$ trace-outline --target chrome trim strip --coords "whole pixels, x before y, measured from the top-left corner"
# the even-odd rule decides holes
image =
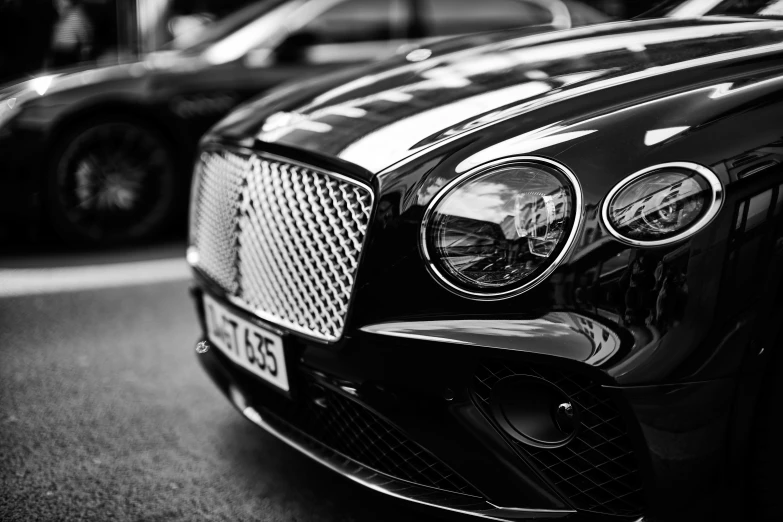
[[[420,251],[428,270],[437,282],[446,289],[460,296],[476,300],[489,301],[507,299],[519,295],[543,282],[560,264],[569,253],[574,243],[582,222],[584,214],[583,197],[581,185],[575,174],[562,163],[546,158],[538,156],[511,156],[478,166],[458,176],[441,189],[429,203],[420,226],[419,243]],[[532,279],[513,289],[500,292],[489,292],[485,293],[467,290],[451,282],[440,270],[430,255],[427,248],[427,229],[429,220],[437,204],[449,193],[455,188],[473,178],[489,173],[494,170],[511,166],[521,162],[545,164],[556,169],[571,182],[574,194],[574,220],[568,237],[562,249],[558,255],[543,272]]]
[[[228,390],[229,397],[234,406],[249,420],[275,437],[322,465],[363,486],[392,497],[463,515],[468,515],[483,519],[504,522],[515,520],[545,517],[556,518],[577,513],[573,510],[555,510],[500,507],[482,499],[454,493],[444,492],[395,480],[390,477],[374,472],[346,458],[332,459],[319,455],[292,437],[285,434],[273,425],[274,421],[266,418],[257,410],[248,404],[244,396],[237,388],[230,386]],[[436,494],[444,501],[451,499],[454,505],[437,504],[431,497]],[[367,470],[366,476],[359,476],[357,472]]]
[[[723,187],[717,175],[707,167],[691,162],[669,162],[648,167],[632,174],[618,183],[610,190],[601,206],[601,219],[608,232],[615,238],[627,245],[641,247],[655,247],[668,245],[692,236],[708,225],[721,209],[724,198],[724,192]],[[641,241],[628,238],[619,233],[611,224],[608,218],[609,205],[617,193],[639,178],[656,171],[663,170],[668,168],[677,168],[692,171],[700,175],[707,180],[712,189],[713,197],[707,212],[693,224],[682,232],[669,238],[652,241]]]
[[[365,189],[370,192],[372,202],[374,205],[375,197],[375,192],[372,186],[362,180],[358,180],[333,171],[299,161],[294,159],[245,146],[240,145],[216,144],[208,144],[202,150],[202,152],[218,152],[227,151],[247,155],[254,155],[266,158],[280,163],[284,163],[319,172],[325,175],[339,179],[347,183],[355,185]]]

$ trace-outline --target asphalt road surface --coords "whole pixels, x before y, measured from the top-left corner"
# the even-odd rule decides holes
[[[424,514],[399,501],[367,490],[308,459],[245,420],[213,386],[196,361],[193,348],[198,330],[188,292],[187,269],[181,259],[182,248],[176,245],[143,252],[116,252],[90,256],[43,255],[0,260],[0,520],[121,520],[166,521],[173,520],[378,521],[433,520],[430,513]]]

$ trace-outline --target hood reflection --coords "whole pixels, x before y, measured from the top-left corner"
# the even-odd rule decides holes
[[[739,50],[764,43],[780,43],[779,21],[728,22],[709,19],[696,24],[670,21],[640,21],[600,28],[593,27],[571,31],[567,36],[557,33],[530,35],[508,34],[504,39],[466,48],[451,48],[455,44],[432,45],[428,59],[411,63],[403,56],[362,71],[362,76],[278,105],[268,114],[261,112],[253,128],[239,131],[253,134],[261,140],[311,150],[341,158],[376,173],[447,140],[540,108],[557,100],[663,73],[665,66]],[[583,137],[591,130],[584,129],[577,133],[557,133],[553,129],[530,146],[530,150]],[[520,134],[534,129],[520,127]]]

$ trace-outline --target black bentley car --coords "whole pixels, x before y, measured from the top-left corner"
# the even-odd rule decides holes
[[[90,243],[121,242],[155,234],[173,216],[184,214],[193,155],[200,135],[238,103],[279,83],[400,52],[425,40],[487,30],[524,27],[536,32],[606,21],[609,17],[577,1],[543,0],[369,0],[263,0],[207,27],[185,45],[175,42],[170,50],[154,53],[137,62],[59,71],[0,88],[0,212],[5,218],[4,228],[23,228],[7,223],[20,215],[29,224],[31,215],[48,224],[65,240]]]
[[[782,520],[779,470],[783,464],[777,409],[783,392],[783,27],[774,2],[752,17],[718,16],[623,22],[532,36],[482,35],[417,50],[417,59],[403,56],[358,71],[272,92],[230,114],[204,137],[193,180],[188,258],[196,277],[192,292],[203,332],[195,350],[208,375],[246,418],[322,464],[368,487],[423,505],[494,520]]]

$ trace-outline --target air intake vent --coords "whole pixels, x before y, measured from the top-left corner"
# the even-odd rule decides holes
[[[326,446],[363,465],[392,477],[420,485],[461,494],[479,496],[475,489],[434,455],[410,439],[398,428],[363,405],[313,381],[303,388],[299,402],[290,401],[286,412],[282,414],[282,418]]]
[[[623,418],[613,401],[600,386],[584,376],[562,372],[551,367],[511,364],[492,360],[481,366],[474,378],[474,394],[480,407],[491,418],[491,394],[493,387],[503,379],[514,376],[531,376],[549,381],[565,392],[580,412],[580,424],[574,438],[563,446],[555,448],[542,448],[529,445],[508,437],[513,446],[551,482],[578,509],[606,514],[631,516],[638,514],[645,508],[640,473]]]
[[[290,162],[257,154],[222,151],[203,153],[194,182],[190,240],[198,255],[197,268],[223,288],[232,302],[266,320],[325,341],[337,341],[342,335],[361,253],[371,213],[373,194],[369,187],[343,176]]]

